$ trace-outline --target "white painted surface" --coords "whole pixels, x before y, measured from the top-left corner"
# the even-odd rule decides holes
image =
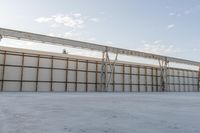
[[[50,55],[41,54],[39,59],[38,78],[38,91],[51,91],[51,74],[52,76],[52,91],[65,91],[66,77],[66,69],[68,64],[68,76],[67,91],[75,91],[76,81],[77,83],[77,91],[80,92],[86,91],[86,81],[88,82],[88,91],[95,91],[96,75],[96,60],[90,60],[90,58],[80,59],[78,58],[69,57],[69,60],[67,64],[67,58],[61,57],[59,58],[54,56],[53,62]],[[130,75],[130,64],[124,64],[124,76],[123,73],[123,64],[119,62],[115,68],[114,81],[113,80],[113,75],[111,75],[111,81],[107,91],[113,91],[113,83],[115,83],[114,91],[119,92],[123,91],[127,92],[131,91],[131,82],[132,84],[132,90],[136,91],[140,90],[141,92],[150,91],[161,91],[160,84],[160,69],[157,70],[157,78],[156,75],[156,71],[155,66],[152,73],[152,66],[140,66],[139,70],[135,64],[132,64],[132,75]],[[3,91],[20,91],[20,84],[22,68],[18,66],[22,66],[22,52],[14,53],[18,55],[10,55],[15,51],[6,53],[6,58],[4,72],[4,77],[3,74],[3,66],[0,66],[0,80],[4,79],[9,81],[4,81],[3,86]],[[197,91],[198,73],[197,71],[190,71],[178,69],[169,69],[168,73],[169,88],[165,91]],[[24,61],[23,76],[22,81],[27,81],[22,83],[22,91],[35,91],[36,89],[37,70],[38,56],[40,55],[34,54],[30,55],[34,57],[27,57],[25,53]],[[101,61],[98,65],[97,84],[98,82],[97,89],[98,91],[102,89],[100,87],[101,79],[100,73],[101,69]],[[4,56],[2,51],[0,54],[0,64],[3,65]],[[87,68],[87,64],[86,63],[87,59],[89,60],[88,67],[89,73],[86,72]],[[76,78],[76,68],[78,68],[77,74]],[[86,79],[86,74],[88,74],[88,78]],[[76,63],[77,59],[78,59],[78,63]],[[15,64],[17,66],[11,66]],[[51,66],[53,67],[51,72]],[[33,68],[27,68],[31,66]],[[124,78],[124,83],[122,82]],[[0,81],[0,86],[2,83]],[[153,74],[153,77],[150,75]],[[110,72],[110,70],[107,71]],[[140,86],[137,85],[140,84]],[[158,87],[155,86],[158,85]]]

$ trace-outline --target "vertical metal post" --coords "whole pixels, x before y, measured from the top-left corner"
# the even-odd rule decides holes
[[[190,80],[189,76],[190,78],[189,71],[187,69],[187,75],[188,79],[187,77],[188,86],[189,92],[190,90]]]
[[[138,65],[138,92],[140,92],[140,67]]]
[[[51,79],[50,84],[50,90],[52,93],[53,89],[53,63],[54,65],[53,55],[51,58],[51,70],[50,68],[51,72],[51,78],[50,81]]]
[[[171,79],[171,72],[170,74],[171,70],[172,69],[168,69],[168,77],[167,75],[168,81],[168,92],[171,92],[171,82],[170,77]]]
[[[22,88],[23,80],[23,76],[24,62],[24,53],[22,53],[22,59],[21,70],[21,74],[20,87],[20,92],[22,92]]]
[[[3,66],[2,75],[2,81],[1,88],[1,92],[3,92],[4,84],[4,76],[5,72],[6,60],[6,50],[4,53],[3,65],[2,68]]]
[[[181,88],[180,79],[180,70],[176,70],[178,71],[178,80],[179,92],[181,92]]]
[[[167,64],[168,66],[167,58],[164,63],[164,79],[163,77],[164,81],[164,90],[162,91],[168,91],[168,71]]]
[[[76,67],[75,74],[76,72],[75,79],[75,92],[77,92],[77,86],[78,74],[78,59],[76,59]]]
[[[193,91],[195,91],[194,82],[194,74],[192,70],[192,83]]]
[[[103,90],[104,89],[103,91],[105,92],[108,91],[108,87],[107,83],[108,79],[108,51],[106,49],[106,55],[105,68],[105,74],[104,72],[105,75],[104,86]]]
[[[200,90],[200,67],[199,65],[198,76],[198,80],[197,89],[199,93]]]
[[[102,55],[101,69],[101,81],[100,88],[101,86],[101,91],[103,91],[105,86],[104,87],[105,83],[105,52],[103,52]]]
[[[124,93],[125,89],[125,73],[124,75],[125,71],[125,65],[123,63],[122,68],[122,73],[123,79],[122,77],[123,83],[122,90]]]
[[[86,92],[88,92],[88,59],[86,62]]]
[[[161,81],[161,90],[162,92],[167,91],[168,91],[168,63],[169,63],[166,57],[165,60],[159,60],[159,64],[161,73],[160,72],[161,79],[160,83]]]
[[[108,53],[107,54],[107,59],[109,64],[110,70],[109,74],[110,72],[108,79],[107,77],[106,86],[109,87],[111,81],[111,77],[113,77],[113,87],[112,91],[114,92],[114,88],[115,86],[114,82],[115,78],[114,80],[115,76],[114,78],[115,74],[115,67],[118,55],[118,52],[116,55],[114,62],[111,63]]]
[[[98,87],[98,62],[96,60],[96,69],[95,73],[96,77],[95,82],[95,90],[97,93],[98,89],[97,91]]]
[[[158,92],[158,85],[159,87],[158,82],[158,68],[156,68],[156,92]]]
[[[170,90],[169,81],[169,75],[168,77],[169,73],[169,69],[168,71],[169,63],[169,62],[166,58],[165,63],[165,79],[166,77],[165,85],[166,91],[169,91]]]
[[[144,67],[145,73],[145,92],[149,91],[148,90],[147,83],[147,67]]]
[[[66,62],[66,78],[65,82],[66,80],[65,85],[65,92],[69,91],[68,90],[68,70],[69,62],[67,57]]]
[[[151,88],[152,86],[151,90],[153,93],[154,89],[154,81],[153,83],[154,79],[153,66],[151,69]]]
[[[172,73],[173,77],[173,85],[174,89],[173,87],[175,93],[176,89],[175,80],[175,72],[174,68],[172,68],[173,72],[172,70],[173,74]]]
[[[38,89],[38,83],[39,73],[40,59],[40,55],[38,55],[37,67],[36,78],[36,90],[35,90],[37,93]]]
[[[101,91],[108,91],[108,86],[109,88],[111,78],[113,73],[113,70],[115,66],[115,64],[117,60],[118,54],[116,54],[116,57],[114,63],[110,63],[112,62],[110,61],[108,52],[107,47],[106,49],[102,54],[102,58],[101,73]],[[108,64],[110,68],[110,72],[108,74]]]
[[[133,89],[132,86],[132,65],[130,65],[130,91],[131,93]]]
[[[111,91],[115,92],[115,67],[113,67],[113,90]]]
[[[183,69],[183,82],[184,88],[184,92],[186,92],[186,88],[185,81],[185,71]]]

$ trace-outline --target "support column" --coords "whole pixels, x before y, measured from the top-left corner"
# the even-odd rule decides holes
[[[200,89],[200,67],[199,65],[198,76],[198,81],[197,88],[198,86],[197,90],[199,93]]]
[[[66,71],[65,76],[66,74],[65,85],[65,92],[69,91],[68,90],[68,72],[69,60],[68,62],[69,58],[67,58],[66,61]]]
[[[51,79],[50,84],[50,90],[52,93],[53,89],[53,74],[54,60],[52,55],[51,60],[51,66],[50,70],[51,70],[50,74],[51,76],[50,81]]]
[[[21,70],[21,74],[20,87],[20,92],[22,92],[23,83],[23,79],[24,67],[24,52],[22,55],[22,59]]]
[[[102,54],[102,59],[101,74],[101,91],[103,92],[108,91],[109,83],[110,85],[111,78],[113,75],[113,70],[115,66],[117,59],[118,55],[117,53],[115,59],[113,63],[111,63],[107,49],[106,47],[106,49]],[[108,72],[108,65],[110,69],[110,72]]]
[[[168,91],[169,87],[168,82],[168,67],[169,63],[166,57],[165,60],[159,60],[160,70],[160,75],[161,83],[160,81],[161,85],[161,91],[163,92]]]
[[[96,74],[95,79],[95,92],[99,91],[98,90],[98,61],[96,61],[96,67],[95,76]]]
[[[86,78],[85,76],[86,80],[86,85],[85,88],[86,86],[85,91],[88,92],[88,59],[86,62]]]
[[[0,41],[1,41],[3,37],[2,36],[0,33]]]
[[[1,92],[3,92],[4,86],[4,77],[6,64],[6,50],[4,53],[3,65],[2,68],[3,66],[2,75],[2,79],[1,88]]]
[[[37,92],[38,90],[38,84],[39,80],[38,82],[39,77],[39,73],[40,61],[40,55],[38,55],[37,59],[38,57],[37,63],[37,67],[36,80],[36,87],[35,91]]]
[[[102,53],[102,58],[101,71],[101,82],[100,86],[101,90],[100,89],[101,93],[105,88],[105,52]]]

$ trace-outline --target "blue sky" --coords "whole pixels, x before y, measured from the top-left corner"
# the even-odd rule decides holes
[[[92,42],[119,47],[143,51],[156,53],[164,55],[189,59],[198,61],[200,56],[200,0],[120,0],[50,0],[0,0],[0,27],[33,32],[38,33],[61,37]],[[34,48],[34,44],[25,45],[25,44],[8,40],[0,43],[2,45],[10,45],[18,47],[25,47]],[[47,49],[44,47],[36,47],[42,49]]]

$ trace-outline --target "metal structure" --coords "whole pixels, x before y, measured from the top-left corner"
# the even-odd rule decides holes
[[[140,65],[133,63],[117,61],[118,62],[110,61],[111,65],[110,65],[108,60],[107,66],[108,70],[107,71],[107,87],[103,88],[106,85],[105,80],[101,81],[102,67],[102,60],[97,58],[91,58],[80,56],[72,56],[65,54],[54,53],[37,51],[14,48],[4,47],[0,46],[0,91],[33,91],[37,92],[44,91],[52,92],[56,91],[69,92],[71,91],[76,92],[91,92],[89,91],[98,92],[104,91],[113,92],[155,92],[168,91],[172,92],[176,91],[179,92],[183,91],[187,92],[190,91],[194,92],[199,91],[199,72],[197,71],[184,69],[172,68],[168,67],[168,81],[167,88],[162,89],[161,74],[161,69],[155,66],[147,65],[142,64]],[[109,66],[113,67],[112,72]]]
[[[27,32],[24,32],[15,30],[0,28],[0,39],[4,38],[19,39],[29,41],[34,41],[44,43],[48,43],[56,45],[68,46],[73,47],[85,49],[98,51],[102,52],[102,56],[101,75],[101,85],[102,91],[106,91],[109,84],[110,84],[111,74],[112,76],[114,70],[115,64],[110,63],[109,54],[110,53],[115,53],[116,57],[115,61],[116,63],[118,54],[132,56],[142,57],[144,58],[158,60],[159,62],[160,69],[161,73],[160,74],[162,86],[162,91],[166,91],[168,88],[168,66],[169,62],[176,63],[191,65],[196,66],[200,66],[200,62],[193,61],[177,58],[159,55],[131,50],[119,48],[90,43],[66,39],[57,37],[53,37],[44,35]],[[108,74],[108,69],[109,71],[110,74]]]
[[[113,75],[114,69],[117,61],[118,55],[118,53],[116,54],[115,59],[113,63],[111,63],[111,60],[110,60],[108,51],[106,50],[107,51],[103,52],[102,57],[101,74],[101,91],[107,91],[107,89],[110,84],[112,75]],[[108,71],[109,70],[111,71]]]
[[[163,60],[159,60],[159,62],[158,60],[160,69],[161,75],[160,73],[161,79],[160,83],[161,82],[162,91],[164,91],[168,90],[168,86],[169,88],[168,83],[168,69],[169,61],[168,63],[167,59]]]

